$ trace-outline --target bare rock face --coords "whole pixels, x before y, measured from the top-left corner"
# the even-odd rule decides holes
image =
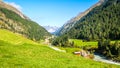
[[[56,35],[61,35],[68,31],[73,27],[76,22],[80,20],[86,15],[94,8],[101,5],[102,4],[108,0],[100,0],[99,2],[94,5],[84,12],[80,13],[75,17],[66,22],[67,23],[63,25],[59,30],[59,31],[56,32]]]
[[[15,30],[17,32],[25,32],[24,28],[23,30],[23,25],[19,23],[17,23],[17,22],[6,17],[5,14],[0,11],[0,28],[4,28],[10,30]],[[14,7],[6,3],[2,2],[2,0],[0,2],[0,7],[3,8],[10,10],[14,12],[20,16],[20,17],[24,19],[29,20],[29,18],[27,17]]]
[[[85,58],[93,59],[95,57],[91,54],[90,53],[90,52],[83,50],[79,51],[73,53],[76,55],[81,56]]]
[[[0,28],[5,28],[9,30],[13,30],[13,29],[17,31],[18,32],[23,32],[24,30],[22,26],[20,25],[22,24],[19,24],[14,21],[10,19],[6,18],[5,14],[3,14],[0,10]]]
[[[25,19],[30,19],[27,17],[19,11],[14,7],[6,3],[2,2],[2,0],[0,2],[0,7],[8,9],[14,12],[20,16]]]

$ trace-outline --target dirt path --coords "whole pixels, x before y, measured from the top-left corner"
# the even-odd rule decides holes
[[[64,50],[62,50],[58,48],[51,45],[48,46],[54,50],[61,52],[67,52]]]
[[[105,59],[105,57],[103,57],[97,54],[94,54],[95,58],[93,59],[96,61],[100,61],[106,63],[113,64],[120,65],[120,63],[115,62],[110,60]],[[62,50],[54,46],[50,45],[49,46],[49,47],[56,51],[67,53],[66,52],[65,50]]]

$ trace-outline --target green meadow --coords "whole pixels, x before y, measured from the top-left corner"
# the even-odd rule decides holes
[[[120,68],[120,66],[98,62],[88,59],[83,58],[78,56],[76,56],[70,53],[64,53],[56,51],[50,48],[46,45],[40,44],[39,42],[39,44],[33,41],[27,39],[20,35],[19,34],[13,33],[7,30],[1,30],[0,28],[0,68]],[[96,44],[95,42],[94,44]]]
[[[68,41],[73,42],[74,42],[74,45],[78,47],[85,47],[83,46],[88,47],[98,47],[98,42],[96,41],[85,41],[77,39],[71,39]],[[120,42],[120,40],[115,40],[110,42],[112,44],[113,44],[117,41]]]
[[[86,41],[75,39],[71,39],[68,41],[72,42],[73,41],[75,46],[80,47],[85,47],[83,46],[88,47],[86,46],[91,47],[97,47],[98,43],[97,41]]]

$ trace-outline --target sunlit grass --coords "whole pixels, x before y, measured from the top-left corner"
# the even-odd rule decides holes
[[[0,68],[119,68],[120,66],[108,64],[92,61],[94,60],[87,59],[73,55],[74,54],[66,53],[58,52],[48,47],[41,44],[38,44],[21,36],[22,35],[15,34],[9,31],[5,30],[0,30]],[[21,41],[21,43],[19,43],[17,42]]]
[[[0,40],[3,40],[12,44],[19,44],[26,43],[30,43],[34,44],[32,43],[36,44],[38,44],[34,42],[23,37],[21,37],[22,35],[8,31],[9,30],[4,30],[0,29]]]
[[[98,47],[98,41],[85,41],[77,39],[71,39],[68,41],[72,42],[73,41],[75,46],[82,47],[86,46],[87,47]],[[110,41],[111,44],[113,44],[117,41],[120,42],[120,40],[113,40],[115,41]]]
[[[88,46],[93,47],[97,47],[98,43],[97,41],[86,41],[75,39],[70,39],[69,41],[73,42],[71,41],[73,41],[75,46],[81,47]]]

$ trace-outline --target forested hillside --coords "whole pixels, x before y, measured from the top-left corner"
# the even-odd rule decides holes
[[[45,36],[49,36],[50,34],[42,27],[36,23],[28,19],[23,18],[18,14],[15,12],[10,10],[5,7],[4,9],[3,5],[1,8],[0,6],[0,28],[2,29],[6,29],[12,31],[16,33],[19,33],[23,35],[32,40],[37,40],[35,41],[45,38]],[[5,6],[5,3],[4,4]]]
[[[100,6],[96,7],[91,11],[82,19],[81,19],[78,21],[77,22],[74,26],[74,27],[70,29],[71,30],[65,33],[66,34],[71,38],[83,39],[90,40],[97,40],[102,38],[107,39],[111,39],[113,40],[120,39],[120,0],[108,0],[108,1]]]
[[[74,26],[77,22],[78,21],[83,18],[84,18],[84,16],[88,14],[92,9],[93,11],[93,8],[96,8],[94,7],[99,6],[107,1],[108,0],[98,0],[100,1],[85,11],[84,12],[80,12],[79,14],[68,21],[60,28],[59,29],[59,30],[55,32],[56,36],[57,34],[58,36],[63,34],[68,31],[73,27],[74,27]]]

